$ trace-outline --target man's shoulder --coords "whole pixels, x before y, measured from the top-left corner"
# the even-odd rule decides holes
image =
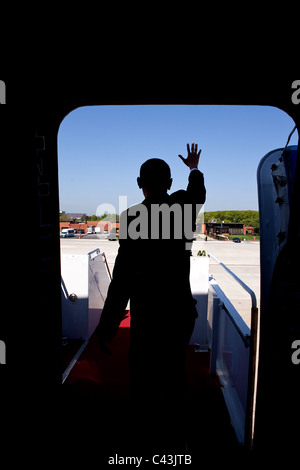
[[[186,192],[187,194],[186,190],[182,190],[184,189],[180,190],[179,190],[171,194],[170,193],[169,200],[170,204],[179,203],[183,203],[185,202]]]

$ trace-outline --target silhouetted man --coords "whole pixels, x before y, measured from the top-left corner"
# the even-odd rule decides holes
[[[119,249],[116,259],[111,282],[97,332],[102,350],[107,351],[107,344],[112,340],[123,317],[129,298],[131,314],[129,364],[131,397],[136,419],[135,425],[143,439],[147,439],[147,428],[152,437],[157,437],[157,442],[172,444],[177,438],[184,413],[185,371],[185,355],[187,346],[193,330],[197,314],[189,280],[191,247],[197,214],[205,200],[205,190],[203,174],[198,170],[198,163],[201,150],[197,151],[197,144],[187,147],[187,158],[179,157],[190,169],[188,185],[186,190],[181,190],[169,195],[167,191],[171,188],[172,180],[169,166],[162,159],[149,159],[141,166],[137,184],[143,191],[145,198],[142,203],[130,208],[121,215]]]

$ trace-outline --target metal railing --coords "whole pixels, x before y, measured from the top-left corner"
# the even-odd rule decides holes
[[[212,258],[226,270],[241,286],[246,292],[248,292],[251,297],[252,304],[252,308],[257,308],[257,302],[255,293],[237,276],[225,265],[220,261],[213,255],[210,253],[208,253],[208,257],[210,257]]]
[[[89,255],[91,259],[91,255],[97,256],[95,255],[101,254],[104,262],[106,266],[110,281],[112,278],[112,277],[108,264],[106,256],[104,252],[101,253],[99,248],[97,248],[88,253],[88,257]]]
[[[91,255],[95,253],[95,257],[97,254],[100,254],[100,250],[101,249],[97,248],[93,250],[88,253],[87,255],[91,257]]]
[[[212,258],[226,270],[240,285],[251,297],[251,328],[250,338],[248,335],[244,335],[240,328],[227,308],[225,309],[236,330],[243,340],[246,347],[250,347],[249,356],[248,385],[246,414],[245,435],[244,445],[250,449],[252,449],[254,429],[256,393],[257,371],[257,365],[258,359],[257,355],[258,347],[258,314],[257,301],[255,293],[237,276],[223,263],[210,253],[208,253],[208,257]]]

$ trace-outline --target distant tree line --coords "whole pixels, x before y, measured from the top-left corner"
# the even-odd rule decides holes
[[[104,219],[106,220],[104,221],[117,222],[119,221],[119,215],[117,214],[106,213],[99,216],[94,215],[90,216],[89,216],[85,214],[82,216],[82,220],[96,221],[100,221]]]
[[[119,216],[120,215],[116,214],[105,213],[101,215],[100,216],[83,214],[81,218],[81,222],[90,221],[100,221],[104,219],[107,221],[114,222],[118,222],[119,220]],[[74,219],[63,212],[61,213],[60,214],[60,221],[64,222],[68,221],[71,222],[75,222],[75,219]]]
[[[238,210],[226,210],[224,211],[218,211],[204,212],[204,223],[213,222],[222,223],[220,222],[229,223],[242,223],[246,226],[251,226],[255,228],[259,228],[259,211],[247,210],[240,211]],[[83,222],[87,220],[92,221],[100,221],[104,219],[112,222],[119,221],[119,214],[111,214],[105,213],[99,216],[83,214],[80,220]],[[64,213],[60,215],[60,220],[63,221],[72,220]],[[203,214],[200,215],[202,216],[198,216],[198,221],[202,221]]]
[[[236,210],[226,210],[223,211],[204,212],[204,223],[213,222],[222,223],[220,222],[229,223],[242,223],[246,226],[251,226],[255,228],[259,228],[259,211],[247,210],[240,211]]]

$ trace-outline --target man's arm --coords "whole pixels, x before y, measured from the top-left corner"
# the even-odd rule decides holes
[[[205,203],[206,197],[206,191],[204,183],[204,177],[202,172],[197,169],[197,171],[191,171],[189,176],[189,180],[186,192],[187,194],[187,202],[194,204],[200,205]]]
[[[206,197],[206,191],[204,183],[204,178],[202,173],[198,169],[199,158],[201,153],[201,148],[198,153],[198,145],[193,143],[192,142],[191,149],[188,143],[187,145],[187,158],[184,158],[180,155],[178,155],[184,163],[188,166],[190,170],[189,181],[187,189],[187,196],[188,202],[195,204],[204,204]]]

